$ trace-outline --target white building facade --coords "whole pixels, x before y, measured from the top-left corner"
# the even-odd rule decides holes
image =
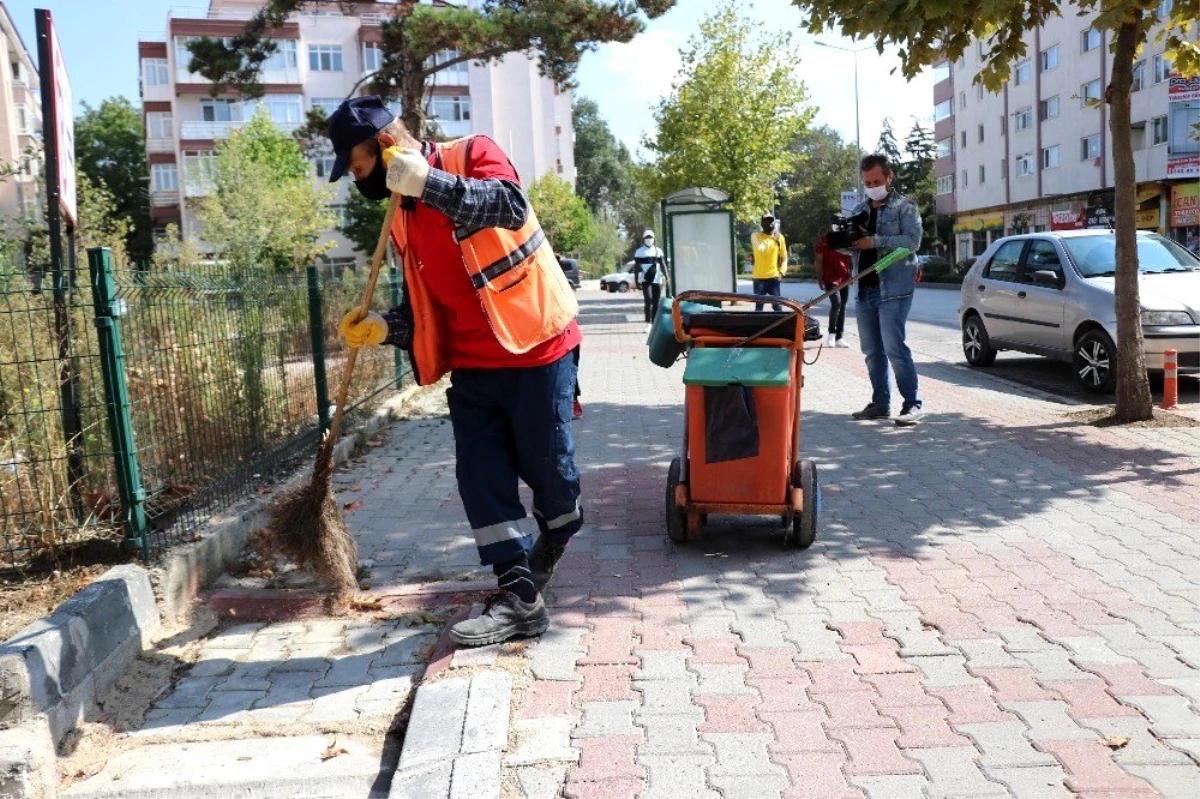
[[[380,66],[380,24],[395,8],[391,2],[359,2],[351,15],[335,8],[293,15],[282,27],[268,32],[278,49],[263,66],[260,79],[265,91],[261,100],[249,101],[231,93],[211,97],[211,83],[187,70],[190,54],[186,44],[197,37],[233,37],[261,5],[260,0],[211,0],[206,15],[171,13],[165,37],[144,37],[139,43],[142,100],[150,175],[151,214],[158,234],[171,222],[203,244],[203,236],[193,210],[194,202],[208,191],[207,170],[218,140],[251,119],[259,105],[265,106],[276,125],[289,132],[302,125],[309,109],[323,107],[328,114],[347,96],[367,93],[368,76]],[[475,133],[491,136],[506,150],[525,186],[548,172],[574,183],[572,96],[538,74],[536,60],[514,53],[499,62],[483,65],[466,62],[436,73],[428,94],[428,112],[447,138]],[[348,265],[364,258],[337,230],[329,232],[335,246],[328,255],[331,262]],[[333,159],[314,160],[313,179],[325,183]],[[335,205],[343,204],[351,183],[345,178],[336,187]],[[449,60],[458,54],[444,50],[437,58]]]
[[[1078,16],[1078,7],[1065,4],[1059,15],[1025,37],[1027,56],[1010,66],[1009,80],[997,94],[972,83],[984,60],[983,42],[977,42],[956,62],[935,64],[935,136],[938,148],[938,211],[955,215],[955,254],[959,261],[979,255],[994,238],[1017,232],[1111,226],[1114,184],[1109,109],[1102,101],[1112,73],[1111,34],[1091,27],[1097,14]],[[1191,127],[1200,123],[1200,80],[1186,81],[1174,73],[1161,44],[1155,42],[1155,28],[1137,59],[1131,104],[1132,139],[1136,172],[1137,222],[1139,228],[1157,230],[1189,245],[1200,235],[1196,193],[1200,185],[1200,146]],[[1164,0],[1157,11],[1161,16],[1169,13],[1171,0]]]
[[[0,217],[8,219],[19,217],[41,218],[44,176],[39,169],[40,160],[34,154],[41,151],[42,120],[39,79],[35,65],[4,4],[0,3],[0,127],[0,162],[16,172],[0,183]]]

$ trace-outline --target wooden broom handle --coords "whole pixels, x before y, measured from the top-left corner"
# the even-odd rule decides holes
[[[359,308],[359,320],[364,319],[370,311],[374,293],[395,215],[401,201],[401,195],[393,193],[388,204],[384,220],[373,256],[371,268],[363,298]],[[336,399],[336,407],[326,439],[335,443],[339,434],[355,368],[359,348],[351,348]]]

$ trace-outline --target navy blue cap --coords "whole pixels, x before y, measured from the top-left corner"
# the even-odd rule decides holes
[[[353,147],[374,137],[382,130],[394,121],[395,117],[386,107],[380,97],[375,95],[370,95],[345,99],[329,117],[327,129],[335,154],[335,162],[330,175],[330,182],[335,182],[341,178],[346,171]]]

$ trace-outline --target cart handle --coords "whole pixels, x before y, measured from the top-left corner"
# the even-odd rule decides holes
[[[677,341],[687,344],[693,340],[692,336],[684,331],[680,303],[687,301],[752,302],[772,303],[787,306],[796,314],[803,318],[804,306],[793,300],[773,295],[751,295],[738,293],[692,290],[683,292],[675,297],[672,306],[672,317]],[[803,348],[804,324],[796,324],[794,347]],[[785,317],[778,324],[782,324],[789,317]]]

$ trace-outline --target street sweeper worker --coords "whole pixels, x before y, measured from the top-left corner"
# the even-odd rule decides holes
[[[492,566],[499,585],[481,616],[455,624],[450,634],[459,645],[480,646],[543,633],[550,624],[542,593],[569,541],[583,522],[571,424],[577,366],[572,352],[581,342],[575,297],[541,229],[510,160],[495,142],[481,134],[445,143],[419,142],[377,96],[346,99],[332,114],[327,127],[335,153],[331,182],[350,172],[360,193],[373,201],[402,196],[390,234],[404,268],[404,301],[386,314],[348,312],[338,330],[351,348],[389,343],[409,351],[419,385],[429,385],[450,373],[449,410],[455,439],[457,483],[482,564]],[[533,518],[528,515],[517,491],[521,478],[533,491]]]

